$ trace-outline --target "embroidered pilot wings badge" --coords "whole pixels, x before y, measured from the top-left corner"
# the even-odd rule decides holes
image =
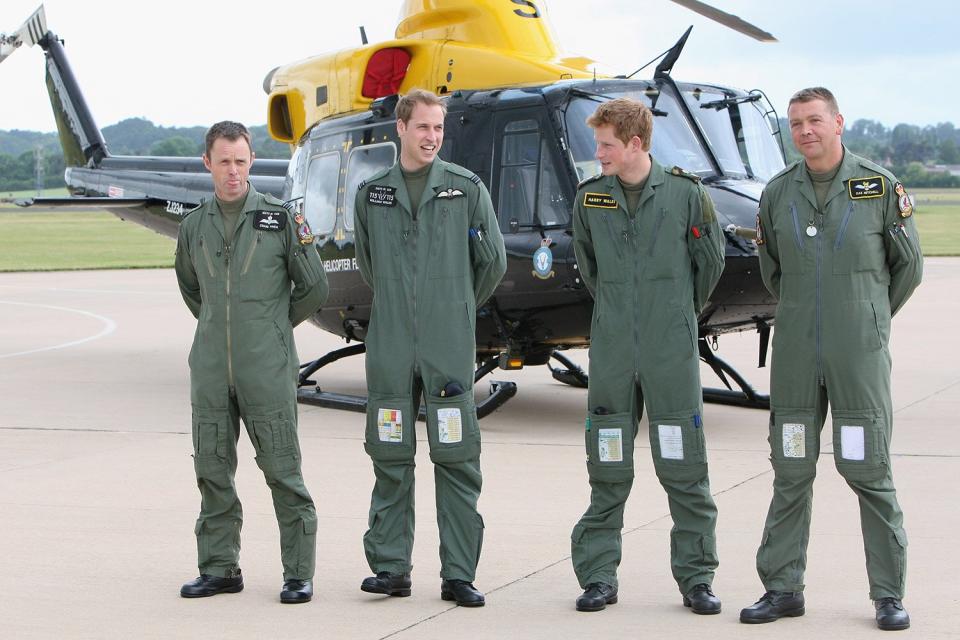
[[[436,196],[438,198],[451,198],[459,196],[463,196],[464,194],[461,190],[453,188],[449,188],[445,190],[438,192]]]

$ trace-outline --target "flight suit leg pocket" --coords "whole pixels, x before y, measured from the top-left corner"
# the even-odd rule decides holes
[[[813,477],[816,472],[816,463],[819,456],[819,432],[815,411],[802,409],[775,409],[770,416],[768,441],[770,446],[770,460],[776,474],[798,479],[808,476]]]
[[[256,461],[268,481],[298,469],[300,465],[300,456],[296,439],[296,432],[292,422],[282,409],[278,409],[252,412],[244,418],[248,425],[248,431],[256,451]]]
[[[585,440],[587,455],[587,468],[590,479],[603,482],[629,482],[634,478],[634,463],[633,459],[636,422],[630,412],[603,415],[589,414],[586,420]]]
[[[649,415],[649,437],[655,470],[659,479],[671,481],[693,481],[705,476],[707,472],[706,461],[706,448],[701,419],[699,412],[692,411],[684,414],[664,415]]]
[[[833,410],[833,443],[835,463],[840,474],[849,482],[873,482],[881,479],[888,473],[888,460],[885,431],[880,412],[876,410]]]
[[[427,427],[431,460],[435,463],[454,463],[477,459],[480,455],[481,443],[478,421],[472,389],[458,395],[447,397],[426,395]]]
[[[224,409],[194,408],[192,412],[192,434],[194,449],[194,459],[195,469],[198,480],[220,476],[227,468],[229,430],[228,425],[228,411]]]
[[[392,395],[370,392],[366,412],[365,451],[373,458],[379,460],[413,460],[415,452],[415,428],[416,416],[413,409],[413,398],[409,395]]]

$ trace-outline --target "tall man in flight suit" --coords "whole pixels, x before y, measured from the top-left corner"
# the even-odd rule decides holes
[[[649,435],[656,473],[666,492],[674,525],[671,532],[671,567],[685,604],[698,614],[719,614],[722,603],[710,590],[717,562],[715,539],[716,507],[709,491],[699,375],[697,316],[716,285],[724,266],[724,242],[711,201],[697,177],[676,167],[668,171],[649,155],[653,124],[652,112],[639,101],[620,98],[602,104],[587,121],[594,131],[602,173],[580,184],[574,208],[574,245],[580,273],[595,302],[591,331],[588,412],[586,423],[587,468],[591,487],[591,503],[572,533],[572,561],[583,592],[575,604],[579,611],[597,611],[617,601],[617,569],[620,562],[624,506],[632,486],[634,440],[645,403],[649,419]]]
[[[892,428],[889,338],[892,316],[901,308],[921,280],[922,258],[910,200],[894,174],[849,152],[841,142],[844,120],[832,92],[820,87],[801,90],[791,98],[787,112],[793,141],[803,158],[769,180],[761,199],[757,228],[761,271],[765,285],[778,300],[771,378],[770,448],[774,479],[773,493],[757,558],[757,569],[767,593],[755,604],[742,610],[740,622],[761,623],[804,614],[803,583],[811,513],[812,489],[828,405],[832,415],[832,440],[836,467],[858,497],[871,597],[875,602],[877,626],[885,630],[907,629],[910,619],[903,607],[907,540],[893,482],[890,455]]]
[[[259,194],[246,180],[254,157],[247,128],[236,122],[219,122],[207,131],[204,164],[212,175],[216,195],[188,214],[180,225],[175,266],[178,282],[185,304],[199,321],[189,359],[190,368],[195,473],[202,500],[196,527],[200,577],[182,586],[182,597],[201,597],[244,589],[239,563],[242,510],[234,485],[240,417],[256,452],[256,460],[271,490],[280,532],[284,584],[280,595],[283,603],[307,602],[312,598],[317,520],[313,502],[303,483],[297,430],[296,381],[299,367],[292,329],[315,312],[326,299],[329,286],[309,229],[301,214],[291,215],[274,196]]]
[[[445,104],[432,93],[416,89],[401,98],[395,108],[401,149],[398,163],[361,183],[356,198],[356,257],[362,277],[373,290],[372,313],[365,340],[368,395],[365,448],[372,459],[376,478],[364,545],[369,567],[377,574],[362,581],[362,591],[399,596],[410,596],[411,553],[414,535],[414,481],[415,427],[422,392],[425,398],[430,456],[434,466],[441,566],[441,597],[463,606],[483,606],[485,597],[473,586],[484,526],[476,507],[481,487],[480,436],[473,396],[476,308],[490,296],[506,270],[505,248],[487,189],[473,172],[436,158],[443,140]]]

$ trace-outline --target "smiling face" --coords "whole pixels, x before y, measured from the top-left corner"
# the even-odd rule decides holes
[[[793,102],[788,109],[788,117],[792,139],[797,150],[804,158],[808,167],[813,171],[822,172],[829,171],[842,160],[843,154],[841,138],[844,120],[841,114],[832,112],[826,101],[819,99],[802,102]]]
[[[247,181],[254,155],[247,141],[241,137],[235,140],[221,137],[215,140],[210,149],[210,154],[203,154],[203,163],[212,175],[216,197],[225,202],[232,202],[244,197],[247,193],[248,185]]]
[[[402,168],[408,171],[416,171],[432,163],[440,149],[443,141],[444,125],[444,114],[441,106],[417,103],[407,121],[397,120],[397,129],[401,144],[400,161]]]

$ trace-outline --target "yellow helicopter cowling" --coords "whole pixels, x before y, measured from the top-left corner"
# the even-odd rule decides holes
[[[588,78],[594,76],[589,58],[560,58],[549,26],[542,12],[543,1],[485,0],[406,0],[394,40],[310,58],[278,68],[269,79],[268,130],[275,140],[295,144],[310,126],[324,118],[368,109],[374,99],[395,93],[403,93],[413,88],[425,88],[441,94],[463,89],[485,89],[555,81],[567,78]],[[396,82],[379,85],[380,90],[370,93],[371,60],[377,56],[390,55],[400,49],[410,58],[406,68],[398,73]],[[369,92],[364,94],[365,81]]]

